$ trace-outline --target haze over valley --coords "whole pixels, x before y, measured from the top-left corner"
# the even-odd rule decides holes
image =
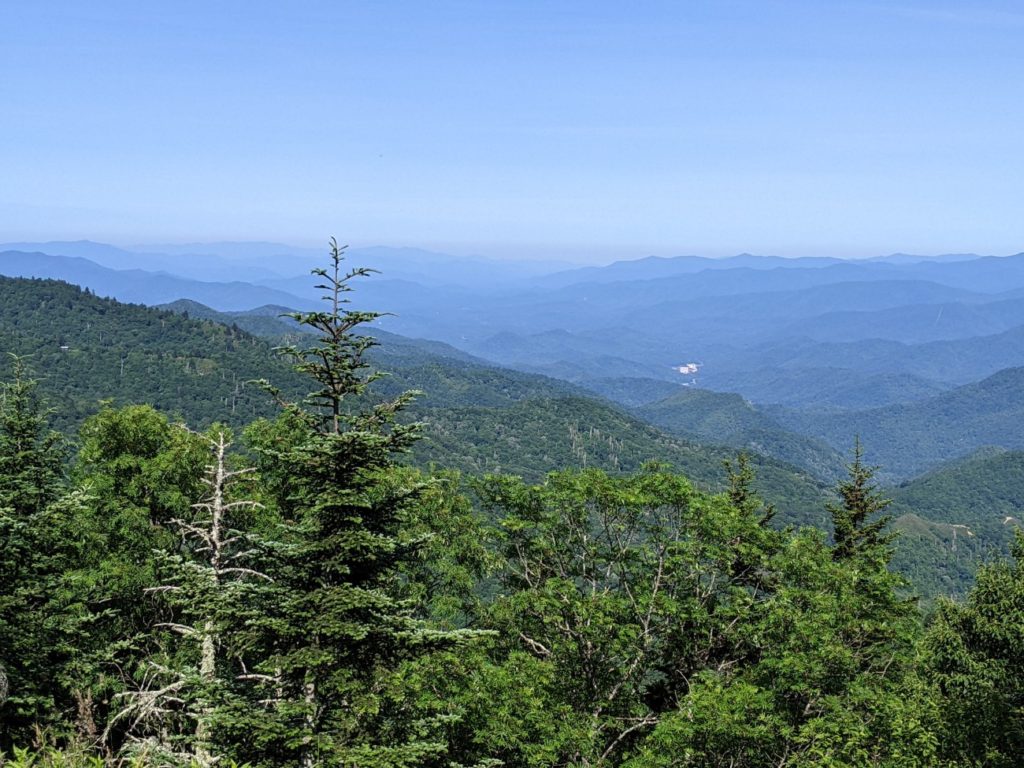
[[[864,435],[867,454],[890,481],[900,481],[987,446],[1024,448],[1013,427],[1013,387],[999,384],[1024,365],[1024,256],[891,256],[853,261],[822,257],[645,258],[595,267],[560,269],[560,265],[458,258],[421,250],[380,247],[350,250],[346,263],[380,271],[353,295],[353,306],[386,313],[374,326],[402,336],[441,342],[494,365],[556,378],[641,414],[685,437],[740,446],[779,457],[827,478],[835,476],[855,434]],[[316,252],[265,243],[192,245],[169,254],[146,246],[130,251],[90,242],[0,244],[0,272],[8,276],[59,278],[121,301],[157,306],[188,300],[230,315],[235,323],[264,323],[285,312],[316,307],[318,292],[306,273],[318,261]],[[760,444],[756,434],[777,434],[785,447]],[[921,425],[919,438],[899,424],[901,419]],[[992,431],[980,425],[1006,423],[1006,429]],[[1001,386],[1006,396],[990,396]]]
[[[421,406],[432,431],[419,451],[422,457],[477,472],[510,471],[536,480],[553,466],[598,465],[624,472],[650,458],[670,461],[713,488],[721,480],[716,464],[732,452],[746,450],[760,462],[768,499],[786,506],[785,519],[823,525],[821,498],[843,474],[856,436],[892,495],[902,499],[901,486],[1004,451],[1024,451],[1024,255],[887,256],[852,261],[825,257],[644,258],[585,267],[455,257],[423,250],[379,247],[350,249],[345,264],[378,270],[352,294],[353,308],[384,312],[373,324],[383,343],[384,364],[404,386],[427,392]],[[0,248],[0,275],[63,280],[103,296],[232,325],[272,342],[297,330],[285,313],[317,308],[321,292],[305,272],[319,262],[316,251],[268,243],[218,243],[126,249],[88,241],[3,244]],[[979,534],[974,550],[956,552],[951,540],[939,544],[948,566],[1008,542],[1014,526],[1002,507],[963,524]],[[63,367],[91,343],[80,324],[69,324],[51,342]],[[950,524],[950,513],[908,508],[907,513],[939,526]],[[468,425],[492,435],[472,450],[466,441]],[[630,446],[610,450],[585,434],[594,431]],[[537,456],[522,451],[539,433],[547,446]],[[147,343],[140,341],[125,352],[145,356]],[[944,583],[953,591],[963,589],[962,575]],[[78,419],[95,409],[86,398]]]

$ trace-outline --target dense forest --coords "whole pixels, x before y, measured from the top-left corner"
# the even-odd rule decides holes
[[[404,461],[419,468],[442,467],[474,476],[508,472],[539,483],[551,469],[597,468],[618,476],[636,471],[652,458],[683,474],[700,490],[716,493],[727,487],[721,464],[745,449],[756,472],[755,491],[778,510],[773,525],[809,525],[828,530],[827,497],[847,459],[797,435],[781,433],[737,396],[692,389],[657,405],[632,410],[565,381],[494,366],[446,344],[390,334],[373,322],[365,327],[380,344],[368,351],[368,361],[389,374],[373,387],[380,396],[395,396],[411,388],[422,393],[398,419],[423,422],[423,432]],[[191,301],[154,308],[115,302],[59,281],[0,278],[0,334],[8,351],[28,358],[38,377],[40,395],[61,406],[52,413],[52,427],[74,437],[84,421],[106,405],[151,404],[170,419],[202,430],[219,420],[240,431],[255,418],[273,416],[275,404],[252,380],[265,377],[291,396],[301,397],[305,383],[273,349],[314,337],[275,307],[223,314]],[[959,469],[951,465],[904,487],[884,489],[895,501],[896,526],[905,533],[896,543],[895,568],[910,579],[913,589],[928,600],[940,595],[962,596],[970,588],[976,568],[993,550],[1007,554],[1013,527],[985,511],[1020,508],[1024,497],[1013,472],[986,471],[970,462]],[[771,455],[802,442],[803,447],[788,454],[799,467]],[[0,360],[0,378],[12,375],[10,360]],[[975,499],[1000,498],[996,506],[975,503]],[[636,393],[644,392],[644,382],[628,381]],[[952,496],[938,487],[958,489]]]
[[[197,323],[179,313],[108,303],[54,282],[5,281],[4,318],[28,308],[14,293],[49,290],[46,308],[60,335],[17,336],[5,322],[5,348],[18,352],[0,398],[0,755],[11,766],[479,766],[630,766],[1016,766],[1024,749],[1024,537],[1017,533],[1010,558],[988,557],[962,600],[941,599],[924,610],[906,579],[891,567],[915,499],[934,504],[935,524],[959,526],[944,474],[908,486],[890,507],[858,446],[831,496],[804,478],[806,492],[778,492],[777,484],[800,475],[780,464],[686,444],[554,382],[545,397],[533,397],[536,379],[510,377],[493,411],[457,394],[497,374],[470,361],[428,356],[423,347],[389,350],[387,338],[369,333],[378,315],[351,309],[347,294],[366,270],[348,270],[336,246],[327,269],[317,271],[327,297],[321,311],[298,312],[280,353],[242,329],[203,319],[208,347],[179,343]],[[137,313],[133,349],[103,342],[104,313]],[[1018,455],[1000,452],[953,468],[964,478],[1013,471]],[[137,403],[140,370],[162,381],[161,397]],[[544,445],[552,412],[573,439]],[[87,356],[89,387],[68,366],[74,355]],[[775,477],[776,494],[762,502],[758,475]],[[410,381],[438,384],[419,399],[403,388]],[[509,421],[526,428],[494,440]],[[433,376],[411,377],[413,358]],[[390,362],[397,374],[383,379],[377,368]],[[794,497],[817,512],[786,507]]]

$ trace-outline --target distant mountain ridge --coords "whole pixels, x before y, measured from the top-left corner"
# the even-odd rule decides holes
[[[80,257],[56,256],[38,252],[2,251],[0,255],[0,275],[13,277],[58,279],[88,288],[98,294],[129,303],[159,305],[186,298],[226,311],[243,310],[259,305],[274,304],[298,307],[309,305],[310,301],[285,292],[240,281],[222,282],[206,282],[187,279],[164,273],[148,272],[140,269],[116,270],[101,266],[90,260]]]
[[[0,244],[0,251],[18,251],[87,259],[102,267],[118,270],[141,269],[150,272],[164,272],[176,276],[204,282],[230,282],[240,280],[306,296],[309,288],[308,281],[298,283],[323,262],[325,248],[298,247],[272,242],[226,242],[144,245],[123,248],[86,240],[74,241],[24,242]],[[432,286],[465,285],[481,290],[494,280],[514,282],[550,272],[565,265],[555,262],[494,260],[481,257],[461,257],[418,248],[371,246],[347,250],[351,265],[368,267],[379,271],[388,279],[410,280]]]
[[[997,423],[1015,414],[1015,395],[1009,388],[968,397],[962,386],[1024,364],[1024,255],[981,257],[966,255],[927,258],[901,255],[851,262],[828,258],[790,259],[744,255],[718,260],[687,257],[642,260],[505,282],[506,273],[483,261],[463,285],[447,285],[444,270],[473,262],[417,250],[383,249],[381,259],[398,253],[412,268],[434,259],[433,283],[381,277],[361,282],[352,307],[387,312],[374,326],[377,332],[432,339],[482,361],[565,380],[580,394],[585,388],[629,406],[651,407],[663,397],[689,398],[685,423],[672,414],[672,429],[703,439],[720,428],[727,414],[737,419],[735,430],[719,437],[815,468],[833,461],[808,448],[808,440],[825,440],[829,451],[844,451],[853,434],[861,434],[891,477],[902,479],[977,448],[990,427],[998,444],[1013,448],[1022,430]],[[19,252],[0,253],[0,273],[61,277],[127,301],[169,305],[200,317],[203,310],[178,303],[191,300],[229,316],[213,318],[266,337],[291,333],[283,308],[313,307],[319,293],[303,275],[255,279],[241,265],[276,258],[278,244],[211,243],[212,257],[233,264],[236,281],[204,282],[146,270],[113,270],[83,258]],[[93,243],[76,243],[81,252],[109,260],[130,258],[130,252]],[[683,384],[742,396],[742,400],[678,393]],[[943,420],[937,410],[946,407],[966,417],[962,425]],[[482,274],[490,280],[487,290],[470,287]],[[910,418],[936,427],[918,434]],[[950,431],[944,448],[934,436],[942,428]],[[971,398],[987,402],[985,414],[970,405]],[[744,399],[756,410],[740,419]],[[314,257],[299,250],[295,258]]]

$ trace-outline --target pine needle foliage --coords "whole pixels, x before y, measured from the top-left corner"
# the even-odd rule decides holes
[[[414,616],[414,606],[399,597],[400,564],[412,557],[421,541],[401,535],[427,485],[397,468],[396,455],[408,449],[418,435],[419,425],[396,421],[416,393],[406,392],[393,399],[370,403],[367,388],[382,375],[369,366],[364,355],[376,342],[357,330],[380,315],[346,308],[352,280],[370,274],[370,269],[343,270],[344,249],[331,239],[329,268],[316,270],[328,310],[293,313],[294,320],[319,334],[312,347],[283,349],[298,371],[312,379],[316,388],[300,403],[281,402],[285,411],[274,425],[263,425],[249,433],[262,458],[260,468],[285,523],[279,554],[269,572],[272,579],[257,647],[262,655],[253,678],[262,682],[264,711],[250,725],[255,752],[242,758],[279,765],[416,766],[443,753],[444,745],[429,717],[416,714],[388,690],[394,671],[402,662],[456,642],[472,633],[434,631]]]
[[[419,427],[395,425],[392,416],[410,405],[419,392],[410,391],[380,405],[370,413],[353,413],[346,407],[363,395],[371,384],[386,375],[372,368],[367,358],[367,352],[379,343],[371,336],[358,333],[356,329],[376,321],[383,313],[350,309],[348,295],[353,289],[353,280],[373,274],[376,270],[359,267],[343,270],[346,246],[339,246],[333,237],[330,242],[329,268],[315,268],[312,273],[323,281],[315,287],[326,292],[323,298],[330,308],[322,311],[290,313],[286,315],[314,333],[315,343],[305,347],[295,345],[279,348],[292,362],[296,371],[313,379],[319,387],[308,395],[301,405],[282,403],[291,412],[302,417],[321,432],[339,435],[346,430],[390,428],[392,440],[385,447],[392,451],[404,450],[411,446]]]
[[[883,552],[886,563],[891,555],[888,548],[895,535],[885,532],[892,519],[889,515],[880,514],[892,503],[878,492],[877,486],[873,481],[877,468],[865,463],[862,445],[858,437],[855,442],[852,462],[848,466],[848,477],[836,487],[841,502],[830,504],[828,508],[832,518],[834,530],[834,542],[833,557],[837,560],[845,560],[875,552]]]

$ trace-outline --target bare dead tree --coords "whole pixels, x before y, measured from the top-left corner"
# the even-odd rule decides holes
[[[191,520],[175,519],[171,522],[182,535],[183,553],[167,556],[169,581],[146,591],[163,596],[176,609],[174,621],[161,622],[153,629],[163,630],[195,646],[197,662],[179,667],[151,660],[147,662],[138,685],[121,695],[125,705],[109,722],[106,737],[114,724],[126,722],[133,751],[160,752],[167,758],[178,759],[206,768],[218,762],[211,745],[211,721],[215,709],[210,693],[216,687],[223,664],[217,653],[220,642],[217,617],[222,606],[230,604],[242,582],[255,579],[269,581],[270,577],[251,565],[259,545],[255,538],[234,524],[243,513],[263,508],[258,501],[232,498],[239,479],[256,471],[252,468],[231,469],[229,464],[231,441],[226,429],[217,429],[211,434],[193,433],[207,442],[212,457],[203,479],[208,493],[192,507],[196,514]],[[188,748],[176,749],[174,736],[184,727],[182,723],[192,723]],[[244,679],[245,675],[230,675],[236,679]]]

